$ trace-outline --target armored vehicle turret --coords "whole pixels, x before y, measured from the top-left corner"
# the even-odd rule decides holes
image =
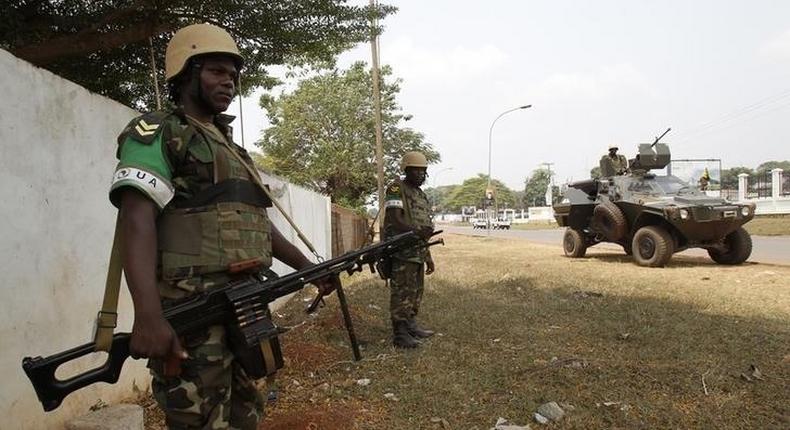
[[[752,248],[751,236],[742,226],[753,218],[755,208],[753,204],[734,203],[722,198],[709,196],[696,187],[670,175],[657,175],[654,170],[666,168],[671,159],[669,146],[659,141],[669,129],[651,143],[639,144],[637,156],[629,162],[629,172],[623,175],[587,180],[569,184],[560,203],[554,205],[555,218],[560,226],[567,227],[563,240],[565,256],[576,258],[583,257],[588,247],[604,242],[618,243],[640,265],[654,267],[666,265],[674,253],[693,247],[704,248],[716,263],[730,265],[743,263],[750,256]]]

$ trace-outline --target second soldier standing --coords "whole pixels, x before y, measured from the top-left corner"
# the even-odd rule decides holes
[[[390,283],[391,294],[390,299],[390,311],[393,330],[393,343],[396,348],[414,348],[420,345],[420,340],[432,336],[435,332],[418,327],[416,317],[419,311],[424,288],[424,275],[434,273],[435,266],[428,247],[398,253],[393,256]],[[426,195],[420,188],[427,178],[427,160],[424,154],[417,152],[408,152],[402,157],[401,168],[404,173],[404,178],[395,181],[387,187],[386,196],[384,224],[384,236],[388,237],[400,233],[414,231],[427,242],[434,230],[430,205]]]

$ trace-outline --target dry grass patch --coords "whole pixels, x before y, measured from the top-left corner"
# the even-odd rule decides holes
[[[779,429],[790,428],[790,267],[755,264],[732,267],[718,266],[706,258],[674,256],[667,269],[641,268],[619,252],[592,248],[585,259],[565,259],[560,248],[507,239],[445,235],[448,246],[433,248],[438,272],[428,278],[420,320],[440,332],[414,352],[392,349],[388,316],[389,292],[382,282],[368,275],[354,275],[346,289],[365,360],[354,364],[335,298],[314,317],[304,318],[305,292],[278,313],[279,324],[296,327],[282,337],[287,366],[277,375],[279,400],[269,407],[263,428],[324,429],[490,429],[498,417],[539,428],[531,418],[538,405],[552,400],[574,406],[563,420],[546,428],[580,429],[601,428],[742,428]],[[749,382],[739,375],[752,375],[751,364],[762,372],[762,379]],[[369,378],[368,386],[357,383]]]
[[[510,228],[517,230],[549,230],[556,229],[560,228],[556,222],[550,222],[533,222],[522,224],[512,224]]]
[[[749,233],[753,235],[764,235],[769,236],[786,235],[790,235],[790,215],[766,215],[762,216],[758,216],[744,226]]]
[[[753,264],[730,268],[712,264],[708,259],[675,256],[667,269],[652,269],[635,266],[627,256],[591,248],[589,258],[573,260],[562,257],[560,247],[542,246],[522,241],[447,235],[448,246],[434,250],[439,272],[428,278],[421,320],[441,332],[416,351],[399,351],[391,348],[388,320],[388,291],[378,279],[355,277],[347,288],[358,335],[364,342],[364,362],[352,364],[344,332],[323,320],[337,321],[338,313],[334,299],[309,326],[330,328],[334,330],[305,330],[306,342],[319,342],[345,351],[337,362],[316,363],[313,373],[285,373],[281,380],[312,381],[303,385],[323,388],[281,394],[279,404],[358,404],[362,412],[351,419],[348,428],[380,428],[395,429],[440,428],[438,417],[447,421],[451,428],[489,429],[500,415],[521,424],[528,423],[538,405],[547,401],[571,403],[575,408],[556,428],[785,428],[790,425],[790,412],[786,401],[790,377],[790,267]],[[297,299],[287,307],[285,322],[301,318],[302,303]],[[761,370],[764,379],[749,382],[739,376],[753,364]],[[284,343],[297,342],[298,332],[286,333]],[[356,385],[356,379],[371,379],[369,386]],[[398,401],[384,398],[390,392]]]

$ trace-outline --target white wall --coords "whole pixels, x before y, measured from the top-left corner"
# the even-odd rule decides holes
[[[85,413],[99,399],[109,404],[131,395],[133,384],[145,389],[150,379],[142,361],[128,360],[118,384],[99,383],[71,394],[56,411],[45,414],[20,366],[23,356],[49,355],[91,341],[93,321],[101,303],[116,212],[106,197],[115,164],[116,135],[136,113],[130,109],[17,59],[0,49],[0,92],[7,101],[0,106],[0,210],[2,241],[0,245],[0,271],[3,275],[0,306],[0,428],[5,429],[58,429],[66,419]],[[273,188],[281,190],[283,205],[291,210],[298,225],[307,227],[305,233],[324,257],[330,253],[330,202],[324,197],[271,178]],[[133,314],[129,296],[124,284],[119,305],[119,331],[130,331]],[[296,238],[278,214],[272,214],[275,223],[287,237]],[[101,357],[93,357],[83,368],[95,366]],[[275,270],[282,273],[284,268],[276,265]]]

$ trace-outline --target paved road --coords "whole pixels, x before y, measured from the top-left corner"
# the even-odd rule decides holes
[[[752,236],[753,246],[753,251],[748,261],[761,263],[790,265],[790,236]],[[534,230],[494,230],[490,232],[491,237],[519,238],[538,243],[561,246],[564,229]],[[449,233],[484,236],[489,233],[485,230],[478,230],[465,226],[440,225],[436,226]],[[695,248],[681,252],[680,255],[708,257],[707,252],[702,249]],[[608,243],[602,243],[590,249],[605,249],[617,252],[622,252],[622,247]]]

